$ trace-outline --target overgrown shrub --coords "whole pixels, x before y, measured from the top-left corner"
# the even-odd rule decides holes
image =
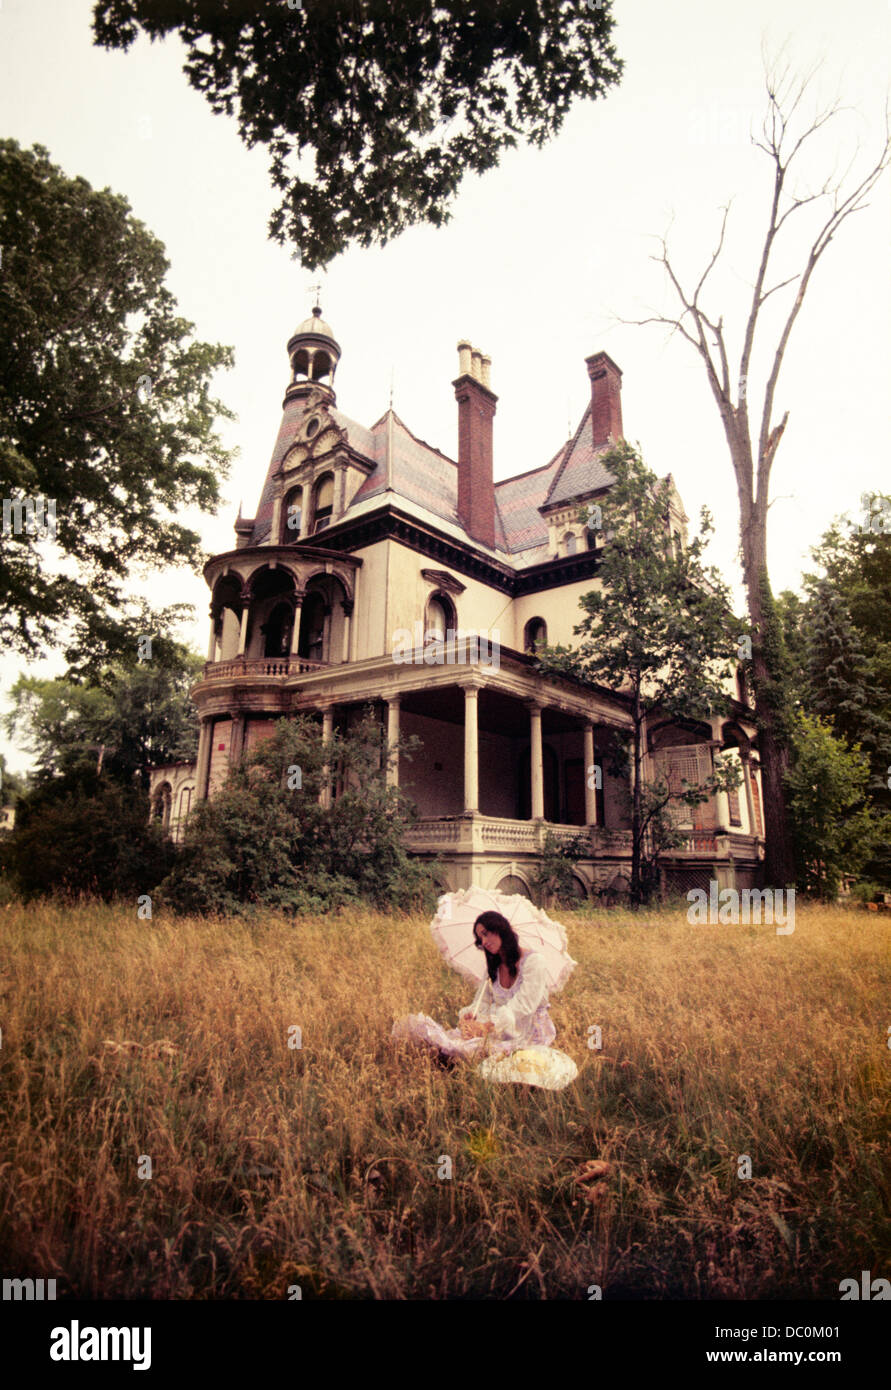
[[[417,814],[400,789],[387,785],[386,751],[382,727],[369,710],[357,726],[324,742],[319,725],[306,716],[280,720],[274,732],[233,769],[211,800],[199,804],[188,823],[179,859],[160,888],[160,899],[182,913],[240,913],[259,906],[294,913],[329,910],[357,899],[381,907],[433,907],[436,895],[431,870],[410,857],[403,844],[403,834]],[[328,792],[330,805],[319,801],[322,791]],[[405,755],[418,741],[401,745]]]
[[[133,897],[149,892],[171,868],[175,852],[156,824],[150,824],[148,796],[141,790],[98,775],[94,768],[81,766],[58,778],[48,779],[18,800],[15,827],[0,848],[3,869],[8,885],[26,900],[54,894],[68,896],[90,895],[105,899]]]

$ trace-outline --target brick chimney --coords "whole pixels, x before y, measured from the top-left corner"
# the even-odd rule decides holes
[[[601,351],[585,359],[591,384],[592,443],[595,448],[606,445],[611,436],[615,441],[623,437],[621,405],[621,370],[606,353]]]
[[[458,515],[468,534],[481,543],[491,548],[495,546],[495,514],[493,472],[493,423],[497,400],[489,385],[491,359],[474,349],[468,341],[458,343],[459,363],[459,376],[453,383],[459,410],[458,453]]]

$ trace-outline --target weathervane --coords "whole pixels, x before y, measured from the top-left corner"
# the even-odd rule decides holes
[[[320,292],[322,287],[321,284],[316,284],[308,286],[309,292],[315,296],[315,308],[320,308],[319,300]]]

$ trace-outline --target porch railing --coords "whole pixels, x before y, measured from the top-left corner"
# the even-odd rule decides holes
[[[717,852],[716,837],[714,831],[694,830],[683,833],[683,839],[679,845],[666,851],[667,854],[680,853],[688,853],[705,854]]]
[[[493,817],[476,814],[472,816],[455,816],[443,819],[425,818],[417,822],[407,833],[409,843],[419,846],[453,845],[472,833],[478,846],[485,849],[538,853],[542,848],[545,836],[549,831],[557,840],[570,840],[580,835],[589,837],[590,853],[629,856],[632,850],[632,835],[630,830],[600,826],[589,827]],[[691,830],[684,833],[681,844],[665,852],[667,857],[690,855],[704,856],[718,854],[716,832],[709,830]],[[755,836],[735,835],[730,838],[735,857],[757,855],[760,842]]]
[[[263,676],[284,677],[313,672],[327,668],[328,663],[310,660],[296,656],[271,658],[252,658],[238,657],[226,661],[206,662],[204,668],[204,679],[240,676]]]
[[[559,840],[569,840],[589,833],[592,851],[627,854],[631,853],[631,832],[622,830],[597,827],[589,830],[582,826],[492,817],[477,814],[442,819],[424,818],[415,823],[406,834],[407,841],[414,846],[451,845],[473,832],[479,846],[485,849],[538,853],[541,849],[548,830]]]

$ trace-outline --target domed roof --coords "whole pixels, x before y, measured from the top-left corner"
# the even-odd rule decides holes
[[[309,334],[327,337],[336,342],[333,331],[328,323],[321,318],[321,308],[317,306],[312,310],[312,316],[303,321],[294,332],[292,338]]]

